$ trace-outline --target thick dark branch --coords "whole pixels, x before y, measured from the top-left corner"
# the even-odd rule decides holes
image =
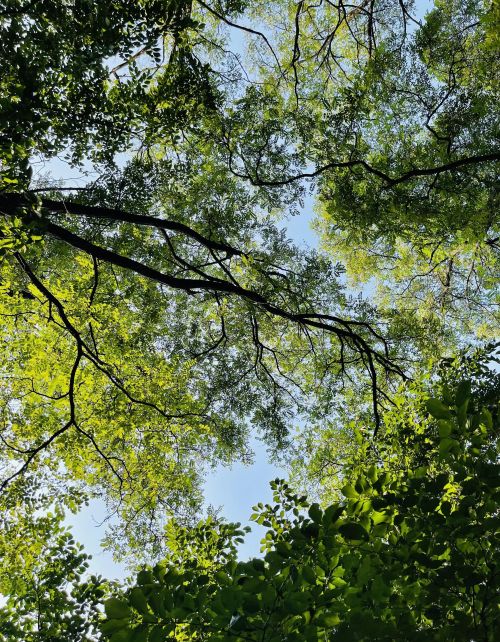
[[[433,168],[415,169],[405,173],[398,177],[389,180],[390,186],[393,186],[414,178],[421,176],[430,176],[452,171],[461,167],[469,165],[478,164],[486,162],[494,162],[500,160],[500,153],[492,153],[490,154],[478,155],[464,158]]]
[[[354,320],[345,320],[335,316],[311,313],[301,313],[278,306],[257,292],[240,286],[237,282],[207,275],[207,278],[179,278],[162,272],[136,260],[95,244],[45,218],[43,222],[43,231],[90,255],[94,261],[98,260],[128,270],[169,287],[187,292],[202,291],[232,295],[248,301],[269,314],[295,324],[306,332],[310,329],[334,335],[344,346],[344,342],[359,355],[371,379],[376,426],[379,426],[378,399],[381,392],[378,384],[377,366],[388,372],[404,377],[402,370],[390,360],[386,341],[368,324]],[[84,355],[88,358],[123,390],[108,369],[84,342],[79,334],[69,321],[61,305],[32,274],[20,255],[18,259],[42,293],[56,306],[64,324],[77,341],[84,349]],[[379,351],[366,340],[360,330],[371,333],[372,337],[383,344],[383,350]]]
[[[111,220],[172,231],[191,238],[206,247],[215,251],[224,252],[230,256],[243,255],[243,252],[227,244],[211,240],[186,225],[176,221],[162,219],[146,215],[136,214],[117,209],[79,204],[67,201],[58,201],[50,199],[41,199],[41,206],[51,212],[62,213],[84,218]],[[0,208],[9,210],[26,204],[26,200],[19,194],[6,194],[0,196]]]
[[[52,294],[36,276],[24,258],[19,253],[15,253],[15,257],[18,262],[33,284],[57,310],[60,317],[65,327],[74,338],[78,347],[86,347],[81,338],[80,334],[70,321],[66,314],[63,306],[59,300]]]
[[[345,337],[364,341],[357,333],[350,329],[341,329],[330,324],[314,321],[306,315],[292,313],[275,306],[258,293],[229,282],[218,279],[198,279],[180,278],[171,276],[135,260],[94,244],[71,232],[51,222],[47,222],[45,231],[96,258],[112,264],[132,271],[145,277],[173,288],[186,291],[199,290],[232,294],[256,303],[273,315],[292,321],[326,330]],[[350,322],[341,320],[342,325],[349,326]],[[330,316],[330,320],[338,320],[335,318]],[[355,321],[353,325],[361,325]],[[366,344],[366,349],[371,350]]]
[[[281,179],[263,179],[258,176],[252,176],[248,174],[242,174],[231,168],[232,173],[237,176],[244,179],[249,180],[252,185],[267,187],[281,187],[306,178],[314,178],[319,176],[329,170],[337,169],[361,167],[369,173],[377,176],[387,183],[387,187],[392,187],[418,177],[423,176],[432,176],[459,169],[464,166],[478,164],[486,162],[494,162],[500,160],[500,153],[493,153],[489,154],[479,155],[464,158],[432,168],[417,168],[409,171],[397,177],[392,177],[386,173],[372,166],[364,160],[334,161],[318,168],[314,171],[301,173]]]
[[[173,288],[187,291],[198,290],[224,292],[230,294],[236,294],[257,303],[266,303],[265,299],[257,293],[219,279],[197,279],[181,278],[168,275],[135,260],[94,244],[58,225],[49,221],[45,221],[45,229],[48,233],[98,259],[125,269],[130,270],[145,277]]]
[[[296,102],[298,108],[299,103],[299,99],[298,90],[299,80],[297,68],[297,63],[299,63],[301,54],[300,49],[300,15],[302,11],[303,5],[303,0],[301,0],[297,6],[295,17],[295,34],[294,41],[293,54],[291,64],[294,74],[294,90]]]
[[[58,238],[98,259],[125,269],[131,270],[147,278],[174,288],[186,291],[199,290],[214,292],[221,292],[238,296],[252,302],[273,315],[303,326],[327,332],[350,342],[352,348],[367,359],[365,364],[371,378],[376,426],[379,426],[378,405],[378,392],[377,375],[375,366],[376,362],[387,371],[392,372],[404,377],[404,373],[393,363],[387,355],[387,351],[380,353],[369,345],[365,339],[355,330],[351,326],[362,325],[355,321],[351,325],[348,320],[339,320],[334,317],[329,317],[328,321],[339,322],[339,326],[326,322],[327,316],[321,319],[321,315],[304,315],[290,312],[271,303],[258,293],[239,286],[233,283],[217,279],[211,280],[178,278],[166,274],[137,261],[96,245],[53,223],[46,222],[46,231]],[[373,334],[378,337],[377,333],[372,330]]]

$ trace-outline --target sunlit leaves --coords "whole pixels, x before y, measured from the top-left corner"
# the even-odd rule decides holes
[[[100,636],[98,622],[101,617],[101,602],[108,589],[108,584],[100,578],[88,573],[89,558],[74,540],[68,529],[62,526],[63,514],[56,498],[51,501],[41,496],[35,486],[25,480],[22,484],[14,485],[2,493],[1,504],[2,510],[0,544],[0,641],[5,642],[16,640],[28,642],[70,639],[76,642],[92,642]],[[79,503],[77,494],[72,498]],[[67,500],[67,505],[71,508],[72,502]]]

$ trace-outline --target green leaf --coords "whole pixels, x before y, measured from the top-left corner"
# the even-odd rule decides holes
[[[131,642],[131,637],[133,633],[133,631],[129,629],[123,629],[118,631],[111,635],[110,642]]]
[[[123,618],[128,618],[131,614],[130,608],[126,602],[120,599],[112,597],[105,601],[104,605],[106,614],[109,619],[115,620],[119,620]]]
[[[148,638],[149,626],[142,624],[140,624],[131,631],[127,642],[147,642]]]
[[[154,575],[152,571],[148,570],[141,570],[137,575],[137,584],[139,585],[143,585],[150,584],[154,583]]]
[[[449,438],[445,438],[440,441],[439,446],[439,455],[445,455],[456,449],[459,445],[455,439]]]
[[[231,613],[235,612],[242,602],[242,595],[237,586],[233,586],[222,589],[218,595],[220,599],[225,608]]]
[[[312,567],[308,565],[304,565],[301,570],[303,578],[309,583],[311,584],[315,584],[317,578],[315,573]]]
[[[297,592],[286,595],[284,599],[284,606],[287,611],[293,615],[297,615],[302,613],[308,609],[310,601],[310,593],[299,593]]]
[[[357,498],[359,495],[357,491],[355,489],[353,485],[349,484],[346,484],[341,490],[342,494],[347,498]]]
[[[383,523],[391,523],[392,521],[392,516],[391,514],[384,511],[373,511],[371,515],[371,519],[372,519],[374,525],[377,525]]]
[[[344,538],[352,540],[364,540],[368,539],[368,533],[365,529],[361,524],[354,522],[349,522],[339,527],[339,531]]]
[[[390,594],[390,587],[386,583],[382,576],[378,575],[374,578],[372,583],[371,590],[371,594],[373,595],[374,599],[378,601],[387,599]]]
[[[323,517],[323,522],[324,526],[328,526],[336,523],[342,514],[345,510],[344,506],[337,504],[333,504],[325,509]]]
[[[439,436],[442,440],[443,439],[449,436],[452,432],[453,427],[451,422],[446,420],[440,419],[438,422],[438,430]]]
[[[100,628],[103,633],[109,634],[127,627],[129,622],[128,618],[124,619],[110,619],[105,621],[100,624]]]
[[[455,403],[458,408],[462,407],[470,398],[471,394],[471,381],[462,381],[458,386],[456,391],[455,398]]]
[[[490,412],[487,408],[483,408],[481,411],[480,415],[480,419],[482,423],[488,430],[492,430],[493,428],[493,421],[492,416]]]
[[[148,602],[152,610],[157,616],[161,617],[165,617],[167,612],[164,603],[164,591],[160,592],[156,590],[148,596]]]
[[[431,398],[426,401],[426,406],[428,411],[434,418],[439,419],[447,419],[451,418],[451,414],[449,408],[440,400],[436,398]]]
[[[167,632],[162,625],[156,625],[150,630],[148,638],[148,642],[165,642],[167,634]]]
[[[360,584],[365,585],[373,577],[374,573],[374,569],[372,565],[371,557],[365,556],[362,560],[357,572],[357,579]]]
[[[261,603],[257,596],[253,594],[249,594],[244,596],[243,607],[244,612],[251,614],[258,613],[261,609]]]
[[[463,405],[458,408],[456,413],[457,415],[457,422],[460,429],[464,429],[466,424],[467,414],[467,410],[468,402],[465,402]]]
[[[262,591],[261,595],[262,597],[262,604],[264,608],[269,608],[274,606],[276,601],[277,593],[275,589],[272,585],[267,585]]]
[[[341,621],[339,614],[335,613],[322,613],[315,619],[318,625],[325,628],[337,626]]]
[[[291,546],[289,542],[279,541],[275,544],[275,548],[278,553],[283,557],[289,557],[291,552]]]
[[[318,503],[313,503],[310,507],[308,511],[308,514],[312,521],[318,524],[322,522],[321,521],[323,516],[323,512],[320,508]]]
[[[131,590],[129,600],[130,605],[134,607],[139,613],[144,614],[149,614],[148,602],[143,592],[140,588],[136,587]]]

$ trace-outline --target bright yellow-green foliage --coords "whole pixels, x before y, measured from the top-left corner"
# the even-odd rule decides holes
[[[198,468],[211,461],[224,460],[236,445],[229,439],[226,453],[223,436],[234,431],[231,421],[214,413],[209,398],[193,385],[192,361],[170,354],[162,341],[162,326],[165,322],[165,312],[159,304],[156,286],[143,282],[129,295],[130,283],[125,275],[100,269],[97,284],[91,260],[81,255],[73,255],[70,273],[63,265],[70,257],[61,246],[58,252],[61,268],[45,272],[43,284],[63,307],[65,322],[56,304],[34,285],[12,282],[12,268],[6,261],[2,265],[2,298],[0,316],[2,342],[1,391],[2,435],[5,456],[3,478],[20,470],[19,454],[33,454],[30,470],[50,470],[52,475],[103,497],[126,519],[133,520],[129,527],[132,539],[140,539],[141,525],[133,516],[138,511],[150,518],[152,531],[156,520],[173,511],[188,515],[198,507],[200,478]],[[91,357],[79,354],[79,346],[69,328],[74,328],[89,347]],[[137,313],[138,296],[147,304]],[[40,448],[49,439],[50,447]]]
[[[275,449],[286,445],[291,422],[298,413],[330,414],[335,383],[362,364],[359,354],[343,367],[338,345],[327,332],[302,331],[292,319],[275,316],[239,297],[179,291],[80,251],[60,241],[32,235],[18,247],[6,246],[0,277],[3,293],[0,315],[3,348],[1,404],[2,422],[2,489],[28,472],[59,481],[62,489],[79,488],[91,497],[101,497],[118,519],[107,539],[107,545],[126,554],[126,544],[152,552],[163,548],[162,524],[173,514],[188,520],[201,508],[200,486],[206,471],[213,465],[249,459],[246,442],[252,425]],[[297,253],[272,227],[259,226],[270,249],[231,259],[229,278],[245,291],[268,299],[271,312],[284,301],[301,311],[310,300],[342,306],[345,302],[331,266],[321,258]],[[197,265],[208,265],[206,273],[218,285],[226,273],[208,252],[198,252],[189,239],[171,237],[165,242],[158,233],[121,222],[111,229],[72,220],[72,230],[91,237],[96,245],[112,247],[117,256],[130,256],[156,266],[169,277],[173,268],[199,276]],[[163,195],[163,207],[180,201],[179,215],[188,206],[193,193],[176,194],[179,184]],[[352,344],[346,343],[343,354],[352,354]],[[323,284],[320,278],[329,273],[333,279]],[[359,325],[369,338],[368,326]],[[282,280],[285,291],[276,286]]]
[[[404,323],[407,332],[419,337],[419,348],[424,351],[429,350],[434,353],[437,342],[446,353],[448,345],[453,345],[460,334],[482,340],[495,339],[498,335],[500,299],[497,286],[498,280],[498,251],[480,240],[466,239],[465,234],[457,233],[451,241],[414,241],[409,238],[397,237],[392,242],[381,239],[368,242],[365,234],[353,231],[330,233],[324,232],[322,245],[329,252],[343,260],[347,269],[347,276],[352,287],[359,287],[366,284],[373,289],[378,307],[394,323]],[[319,229],[326,230],[330,216],[325,214],[317,225]],[[436,344],[429,344],[427,340],[429,333],[433,334]]]
[[[84,577],[87,573],[89,556],[83,552],[83,547],[75,542],[68,528],[61,526],[64,515],[56,498],[43,498],[32,479],[25,479],[21,483],[9,488],[9,493],[2,493],[1,504],[2,514],[0,520],[0,594],[4,596],[0,608],[0,641],[5,642],[20,640],[27,642],[35,642],[45,639],[57,640],[70,639],[75,642],[93,642],[98,634],[98,624],[100,617],[99,603],[107,591],[108,585],[99,576]],[[76,508],[82,500],[76,495],[67,503]]]

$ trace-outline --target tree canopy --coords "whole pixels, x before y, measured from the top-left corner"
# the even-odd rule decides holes
[[[365,639],[369,633],[386,639],[494,639],[496,577],[492,570],[497,549],[494,540],[498,380],[490,371],[499,324],[498,105],[498,4],[494,1],[332,0],[139,0],[135,2],[72,0],[0,0],[0,504],[7,534],[0,541],[9,564],[26,564],[26,574],[0,577],[0,591],[10,597],[0,616],[2,636],[90,639],[113,633],[112,640],[215,639]],[[264,441],[271,456],[290,465],[291,480],[275,482],[277,508],[259,507],[254,519],[269,523],[268,553],[252,567],[236,560],[240,527],[215,520],[200,523],[204,476],[217,465],[252,461],[250,442],[255,436]],[[83,573],[86,559],[61,524],[62,514],[99,497],[116,519],[104,540],[117,556],[138,562],[168,560],[106,603],[108,621],[99,630],[99,602],[110,586]],[[300,247],[288,238],[287,220],[313,212],[319,247]],[[86,179],[81,183],[58,171],[63,164]],[[17,551],[10,540],[26,532],[27,546]]]
[[[385,422],[387,428],[375,447],[362,431],[356,429],[357,453],[342,469],[342,500],[324,508],[295,494],[283,480],[272,481],[275,505],[256,505],[252,520],[269,527],[263,542],[264,557],[238,562],[234,544],[245,534],[238,524],[202,523],[190,531],[173,529],[169,558],[153,568],[140,570],[135,586],[105,602],[107,619],[101,629],[112,640],[257,640],[494,640],[498,624],[498,423],[487,407],[498,400],[498,381],[471,392],[471,381],[463,381],[454,389],[445,385],[442,398],[428,397],[415,389],[401,396]]]

